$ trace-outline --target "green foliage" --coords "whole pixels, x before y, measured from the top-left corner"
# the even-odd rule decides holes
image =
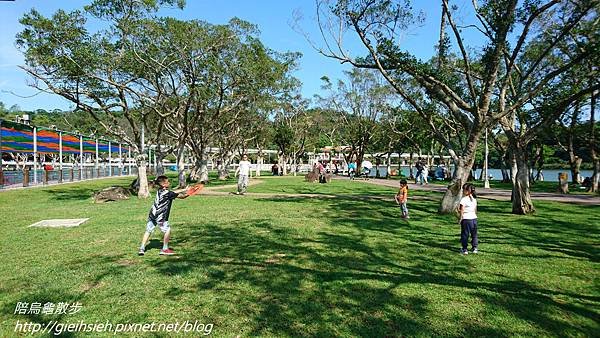
[[[181,0],[96,0],[79,11],[68,12],[58,11],[48,19],[33,9],[20,20],[26,28],[17,36],[17,44],[24,51],[27,65],[24,69],[54,92],[73,102],[77,110],[89,113],[105,132],[123,139],[134,145],[140,145],[143,125],[147,143],[160,143],[181,149],[186,143],[200,160],[204,157],[203,151],[210,143],[229,153],[256,141],[268,113],[275,104],[277,95],[286,90],[294,90],[299,83],[289,75],[296,66],[299,53],[277,53],[264,46],[258,38],[259,31],[255,25],[237,18],[224,25],[214,25],[198,20],[182,20],[158,16],[159,9],[168,6],[184,7],[185,2]],[[89,20],[102,21],[97,32],[88,32]],[[39,121],[50,122],[39,117]]]
[[[274,142],[278,147],[281,152],[286,153],[291,146],[293,142],[293,132],[291,127],[287,125],[283,124],[278,124],[275,128],[274,139],[273,137]]]

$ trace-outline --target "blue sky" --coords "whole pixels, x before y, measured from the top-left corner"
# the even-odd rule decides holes
[[[261,32],[260,38],[266,46],[277,51],[297,51],[303,53],[299,69],[294,75],[303,82],[302,95],[311,98],[320,91],[321,82],[320,78],[325,75],[333,79],[341,78],[343,70],[348,70],[350,66],[340,65],[338,61],[324,57],[316,52],[301,34],[297,33],[291,26],[295,12],[301,12],[303,17],[299,26],[315,40],[320,41],[315,20],[316,8],[314,0],[224,0],[220,1],[210,0],[187,0],[187,6],[182,10],[167,10],[160,13],[182,19],[198,19],[217,24],[227,23],[232,17],[238,17],[257,25]],[[67,110],[73,105],[55,95],[43,93],[34,95],[38,92],[26,84],[32,80],[17,66],[24,63],[22,55],[14,45],[15,35],[23,29],[17,20],[34,7],[47,17],[59,9],[71,10],[79,8],[90,1],[76,0],[64,1],[18,0],[15,1],[0,1],[0,68],[0,100],[8,108],[15,104],[26,110],[44,109],[49,110],[58,109]],[[414,1],[426,15],[425,26],[410,30],[403,41],[403,48],[411,51],[421,58],[427,58],[433,53],[439,28],[440,6],[439,1]],[[358,44],[350,45],[351,51],[354,56],[366,54]]]

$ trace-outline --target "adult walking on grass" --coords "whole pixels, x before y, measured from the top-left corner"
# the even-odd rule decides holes
[[[243,154],[238,166],[236,170],[235,176],[238,177],[237,191],[236,194],[240,195],[244,195],[247,189],[249,183],[249,179],[251,163],[248,160],[248,156],[245,154]]]
[[[419,158],[415,164],[416,172],[415,180],[415,184],[423,184],[422,180],[423,170],[423,163],[421,158]]]

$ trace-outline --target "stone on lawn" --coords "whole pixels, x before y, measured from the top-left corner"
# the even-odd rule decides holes
[[[130,194],[129,190],[122,187],[112,186],[114,187],[109,187],[102,190],[94,194],[94,203],[102,203],[110,201],[126,200],[129,199]]]

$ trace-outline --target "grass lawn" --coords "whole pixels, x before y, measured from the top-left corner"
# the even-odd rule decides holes
[[[161,235],[156,231],[144,257],[136,256],[152,199],[91,204],[91,193],[111,184],[128,185],[130,178],[113,179],[0,193],[4,262],[0,266],[0,337],[14,336],[16,322],[46,323],[56,320],[62,323],[182,323],[187,320],[213,324],[212,335],[219,337],[252,336],[474,336],[597,336],[600,331],[600,207],[536,202],[536,216],[512,216],[509,202],[480,200],[479,217],[480,255],[459,256],[459,228],[454,217],[435,214],[440,194],[412,191],[409,198],[410,222],[402,221],[392,198],[396,189],[343,180],[324,185],[306,183],[299,178],[265,178],[263,183],[250,187],[250,192],[324,195],[314,197],[292,196],[197,196],[174,202],[170,219],[173,229],[172,247],[178,256],[159,257]],[[14,314],[17,303],[82,303],[82,309],[74,314]],[[90,217],[90,221],[74,229],[27,228],[41,219]],[[164,331],[145,335],[167,337],[175,335]]]

